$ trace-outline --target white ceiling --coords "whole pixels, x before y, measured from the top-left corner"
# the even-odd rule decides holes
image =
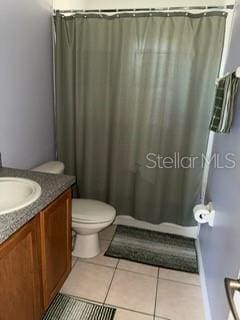
[[[214,5],[218,5],[233,4],[235,0],[206,0],[208,1],[200,0],[142,0],[53,0],[55,9],[105,9],[138,8],[148,8],[152,7],[153,8],[169,6],[177,6]]]

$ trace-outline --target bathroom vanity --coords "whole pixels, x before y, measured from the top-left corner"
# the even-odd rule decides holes
[[[18,176],[32,178],[40,184],[42,189],[42,195],[34,204],[11,214],[0,216],[0,238],[1,242],[0,247],[0,320],[40,320],[44,312],[60,289],[71,269],[71,186],[74,182],[74,177],[64,176],[63,175],[57,176],[49,174],[32,173],[27,171],[13,170],[0,168],[0,176],[12,174],[18,174]]]

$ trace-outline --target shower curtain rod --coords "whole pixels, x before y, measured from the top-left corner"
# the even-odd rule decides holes
[[[113,13],[134,12],[140,12],[144,11],[149,12],[166,11],[193,10],[225,10],[234,9],[234,5],[226,5],[222,6],[194,6],[174,7],[170,7],[150,8],[135,8],[137,9],[132,8],[126,9],[100,9],[80,10],[75,10],[77,9],[69,10],[60,10],[56,9],[54,10],[54,14],[58,12],[59,13]]]

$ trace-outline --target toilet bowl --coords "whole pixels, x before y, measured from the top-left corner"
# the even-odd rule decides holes
[[[99,232],[111,224],[115,218],[116,212],[112,206],[107,204],[100,201],[87,199],[73,199],[72,206],[72,228],[77,234],[75,246],[73,253],[73,255],[79,257],[88,258],[93,257],[99,254],[100,250],[99,241]]]
[[[75,245],[74,249],[72,254],[77,257],[84,258],[92,258],[100,253],[99,232],[113,223],[116,215],[116,210],[110,205],[103,202],[97,200],[87,199],[72,199],[72,229],[77,233]],[[34,171],[57,174],[63,174],[64,170],[64,164],[59,161],[52,161],[41,165],[32,169]]]

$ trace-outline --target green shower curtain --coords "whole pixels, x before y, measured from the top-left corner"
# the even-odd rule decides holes
[[[55,18],[56,40],[55,80],[56,84],[56,120],[58,157],[66,164],[66,173],[76,175],[80,197],[98,199],[109,203],[116,207],[118,214],[130,215],[138,219],[154,223],[168,222],[186,226],[194,225],[192,209],[199,196],[202,174],[202,162],[201,153],[205,152],[214,97],[215,83],[219,68],[224,39],[226,15],[221,12],[210,12],[205,14],[164,13],[130,15],[122,14],[118,17],[93,14],[87,15],[62,16],[59,12]],[[189,158],[181,158],[189,156],[201,157],[196,159],[191,169]]]

